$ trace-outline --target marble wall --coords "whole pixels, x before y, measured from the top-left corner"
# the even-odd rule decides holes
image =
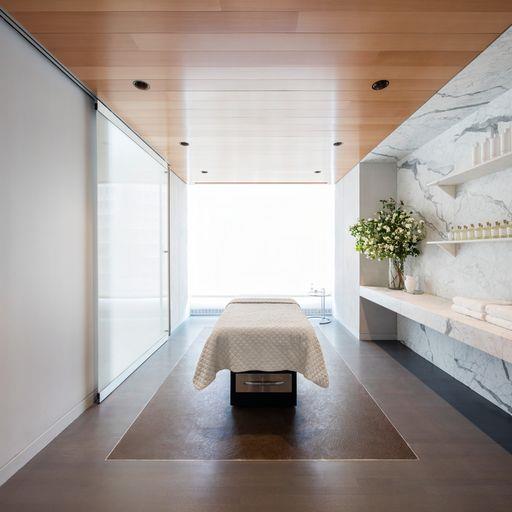
[[[512,88],[512,26],[500,36],[484,51],[434,95],[410,117],[387,137],[363,159],[363,162],[390,161],[395,161],[399,160],[437,136],[447,129],[483,107],[508,90]]]
[[[473,144],[484,139],[487,135],[507,121],[512,121],[512,91],[508,91],[485,107],[465,119],[406,157],[398,163],[398,197],[415,210],[426,220],[428,232],[427,240],[446,239],[446,233],[453,224],[458,225],[506,219],[512,221],[512,168],[472,181],[460,186],[455,200],[438,187],[428,187],[428,183],[453,172],[471,166]],[[454,258],[435,246],[422,245],[423,256],[409,262],[408,270],[422,277],[423,288],[429,293],[448,298],[458,295],[471,295],[479,297],[498,297],[512,300],[511,243],[496,244],[483,243],[476,245],[460,245],[458,256]]]
[[[398,197],[425,219],[428,229],[428,240],[443,239],[452,225],[466,224],[507,219],[512,222],[512,168],[461,185],[455,199],[436,187],[427,187],[428,183],[461,169],[471,166],[473,145],[512,120],[512,91],[509,90],[466,117],[398,162]],[[453,257],[436,246],[423,245],[421,256],[408,262],[407,271],[419,277],[425,292],[448,298],[458,294],[475,297],[512,299],[512,242],[496,244],[490,243],[461,245],[457,256]],[[512,414],[512,366],[443,335],[403,318],[398,319],[398,336],[404,343],[508,412]]]
[[[512,364],[491,356],[472,347],[406,318],[398,316],[398,338],[406,345],[417,353],[460,381],[507,412],[512,415]]]

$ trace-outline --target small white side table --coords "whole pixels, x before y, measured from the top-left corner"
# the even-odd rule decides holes
[[[331,319],[327,318],[326,314],[325,299],[331,295],[325,293],[325,288],[316,290],[309,292],[309,296],[316,297],[320,297],[321,301],[321,316],[308,316],[308,318],[320,318],[319,324],[322,325],[331,323]]]

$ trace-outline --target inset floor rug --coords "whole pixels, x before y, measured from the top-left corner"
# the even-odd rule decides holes
[[[142,460],[272,460],[307,459],[311,460],[384,459],[417,459],[413,452],[329,342],[322,334],[318,333],[329,373],[330,388],[322,389],[298,374],[298,402],[296,408],[234,408],[229,405],[229,371],[221,371],[214,382],[204,390],[198,391],[192,386],[192,378],[199,355],[210,329],[205,329],[200,335],[111,453],[107,459]]]

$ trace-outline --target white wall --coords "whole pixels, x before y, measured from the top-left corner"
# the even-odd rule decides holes
[[[396,315],[388,310],[360,298],[359,291],[360,285],[387,286],[387,263],[368,260],[355,251],[355,241],[349,232],[349,227],[361,217],[372,217],[380,206],[379,200],[396,196],[396,166],[392,164],[377,164],[361,163],[355,167],[336,184],[335,199],[335,271],[334,316],[341,323],[356,337],[363,340],[376,339],[394,339],[396,335]]]
[[[179,178],[171,172],[170,177],[170,286],[170,303],[171,331],[177,328],[189,315],[189,302],[188,257],[188,242],[187,238],[188,216],[188,203],[187,190],[188,186]]]
[[[347,328],[354,336],[359,337],[359,286],[360,258],[354,247],[354,240],[347,229],[358,220],[360,205],[359,197],[360,169],[357,165],[337,183],[335,189],[335,273],[334,306],[333,310],[335,318]]]
[[[93,301],[92,248],[92,172],[94,164],[95,119],[93,101],[8,26],[0,20],[0,240],[0,388],[2,392],[0,422],[0,484],[12,474],[90,404],[95,387],[92,305]]]
[[[374,216],[381,206],[380,200],[396,196],[397,180],[397,171],[395,163],[360,163],[360,185],[359,189],[360,211],[360,217],[368,218]],[[361,298],[360,309],[360,321],[359,338],[365,340],[388,340],[396,338],[396,314],[387,309]],[[371,260],[359,254],[360,262],[360,285],[377,286],[388,286],[388,262]],[[352,247],[354,246],[354,239],[350,235]]]

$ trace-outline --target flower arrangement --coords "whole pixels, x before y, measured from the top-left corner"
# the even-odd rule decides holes
[[[414,217],[412,212],[406,210],[402,201],[398,202],[392,198],[381,201],[382,206],[374,218],[361,219],[349,228],[350,233],[356,238],[356,250],[372,260],[390,259],[390,288],[403,289],[404,285],[404,267],[405,259],[409,256],[418,256],[420,252],[417,246],[425,237],[425,222]]]

